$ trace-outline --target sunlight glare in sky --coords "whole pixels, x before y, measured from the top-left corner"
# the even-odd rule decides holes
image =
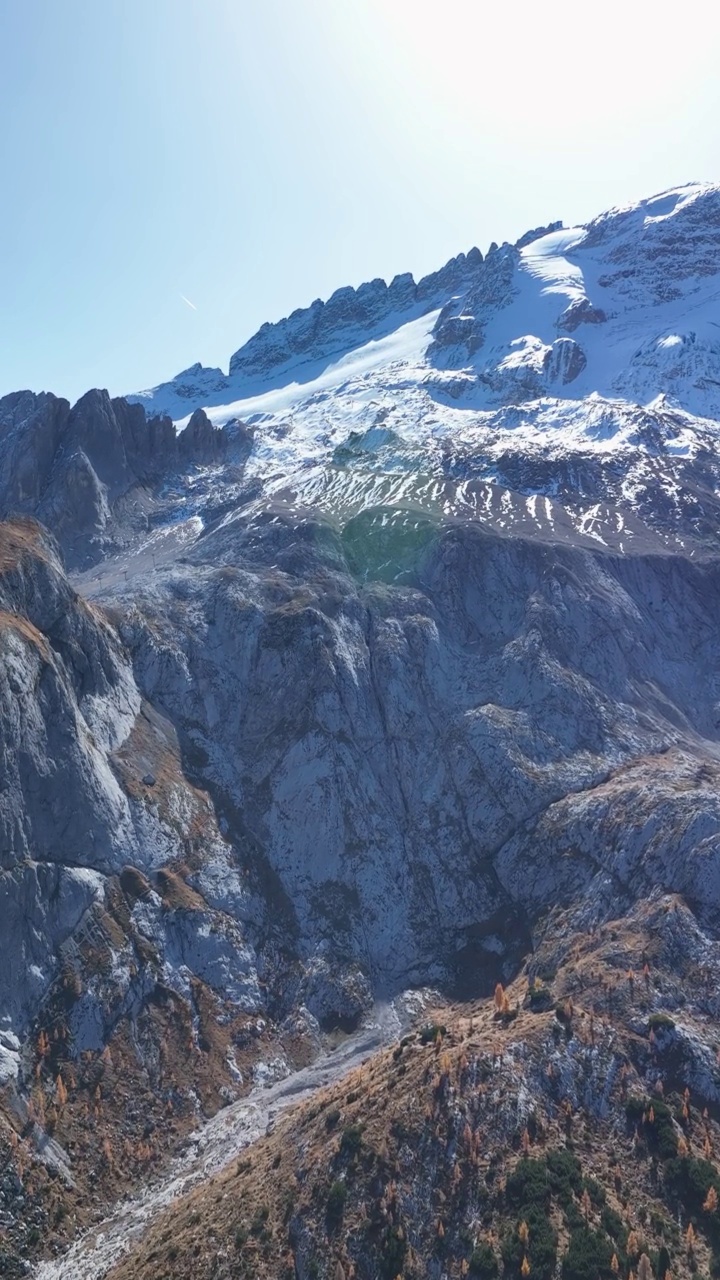
[[[5,195],[0,210],[2,306],[0,325],[0,394],[24,386],[77,396],[90,385],[104,385],[116,394],[149,386],[197,360],[221,366],[258,326],[345,285],[410,269],[419,277],[475,244],[515,239],[530,227],[553,220],[584,221],[611,206],[695,179],[720,180],[720,90],[715,68],[720,41],[720,10],[689,0],[684,6],[615,0],[598,5],[407,0],[158,0],[29,0],[0,6],[0,45],[7,55],[0,85],[0,167]]]

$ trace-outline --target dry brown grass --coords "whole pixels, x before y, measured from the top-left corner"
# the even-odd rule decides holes
[[[21,615],[0,609],[0,631],[12,631],[30,644],[41,656],[46,663],[51,660],[50,648],[46,638],[30,621]]]
[[[436,1039],[417,1030],[351,1075],[282,1116],[274,1132],[241,1154],[230,1168],[172,1206],[112,1274],[112,1280],[281,1280],[297,1276],[336,1280],[338,1263],[348,1280],[382,1280],[388,1235],[401,1229],[409,1245],[401,1274],[405,1280],[463,1276],[473,1240],[485,1240],[498,1255],[503,1235],[516,1227],[503,1199],[505,1181],[524,1154],[539,1158],[571,1143],[584,1171],[604,1188],[608,1208],[643,1237],[652,1253],[677,1232],[677,1206],[667,1202],[650,1157],[625,1123],[625,1097],[648,1093],[643,1073],[654,1054],[643,1029],[650,1011],[675,999],[685,1022],[703,1033],[703,1021],[693,1013],[702,977],[668,956],[662,921],[685,909],[670,898],[584,936],[568,935],[560,912],[532,960],[540,968],[564,954],[550,979],[551,1007],[532,1012],[527,974],[506,986],[509,1014],[499,1016],[491,999],[427,1009],[423,1019],[446,1028]],[[72,1060],[59,998],[56,1021],[48,1023],[49,1050],[38,1064],[46,1095],[59,1073],[67,1084],[68,1102],[47,1120],[57,1138],[71,1152],[79,1182],[75,1193],[60,1187],[30,1161],[29,1174],[38,1204],[51,1216],[62,1203],[67,1214],[41,1241],[61,1243],[161,1169],[197,1118],[191,1099],[199,1093],[208,1114],[219,1105],[219,1088],[228,1081],[225,1057],[231,1039],[244,1076],[273,1050],[270,1029],[259,1042],[249,1021],[246,1035],[210,989],[196,982],[190,1005],[159,987],[133,1028],[120,1021],[108,1054]],[[576,1106],[566,1111],[561,1074],[547,1084],[553,1054],[562,1072],[574,1063],[591,1064],[596,1043],[625,1065],[614,1081],[605,1119]],[[110,947],[122,941],[132,902],[149,891],[149,881],[128,871],[99,924],[107,939],[107,954],[97,933],[80,982],[110,962]],[[706,1119],[693,1098],[685,1136],[696,1153],[707,1139],[720,1152],[720,1130],[714,1108]],[[698,1277],[711,1274],[707,1239],[700,1220],[695,1257]],[[330,1222],[327,1208],[336,1182],[348,1192],[340,1222]],[[517,1117],[520,1095],[530,1087],[533,1097],[532,1134]],[[684,1280],[693,1272],[678,1241],[672,1244],[672,1272]],[[555,1204],[551,1210],[562,1253],[570,1238],[567,1223]],[[181,910],[185,886],[181,867],[169,870]],[[568,1040],[553,1006],[572,1007]],[[667,1060],[666,1097],[679,1085]],[[591,1207],[591,1225],[599,1227],[599,1210]],[[143,1044],[144,1066],[137,1057],[138,1036]]]
[[[150,1178],[157,1176],[200,1122],[226,1104],[226,1090],[242,1091],[228,1069],[227,1054],[230,1043],[249,1089],[254,1064],[276,1056],[278,1035],[269,1021],[260,1034],[253,1019],[226,1006],[221,996],[199,980],[193,981],[190,1001],[163,985],[159,971],[154,988],[146,981],[157,961],[151,944],[132,928],[131,911],[136,900],[150,892],[150,883],[140,871],[126,867],[118,880],[110,884],[104,908],[96,908],[77,956],[65,962],[34,1033],[35,1050],[27,1064],[30,1094],[39,1124],[69,1153],[76,1185],[69,1187],[45,1169],[39,1149],[14,1102],[12,1090],[0,1092],[0,1177],[20,1176],[24,1187],[21,1210],[0,1235],[0,1273],[14,1276],[15,1272],[1,1270],[10,1253],[17,1261],[56,1252]],[[71,1010],[91,984],[103,984],[131,939],[137,977],[143,969],[145,997],[134,1006],[131,1017],[119,1016],[105,1051],[76,1054],[70,1028]],[[164,880],[180,898],[179,906],[204,904],[173,870]],[[28,1236],[28,1224],[35,1222],[40,1229]],[[66,1096],[58,1102],[58,1079]],[[284,1042],[283,1047],[293,1062],[292,1047]]]
[[[388,1234],[401,1230],[408,1246],[401,1275],[406,1279],[465,1276],[473,1239],[487,1241],[498,1255],[502,1236],[516,1227],[503,1199],[505,1179],[525,1153],[536,1158],[570,1143],[586,1174],[604,1189],[607,1208],[638,1233],[654,1258],[661,1245],[671,1244],[673,1276],[709,1275],[710,1253],[700,1222],[694,1264],[676,1233],[677,1206],[667,1203],[648,1152],[639,1151],[631,1128],[625,1131],[624,1098],[646,1090],[634,1067],[648,1052],[647,1041],[629,1026],[667,978],[659,966],[606,1012],[607,989],[627,986],[628,958],[642,975],[641,960],[651,954],[660,966],[658,939],[636,919],[620,921],[576,942],[572,957],[553,979],[553,996],[572,1001],[573,1045],[586,1047],[589,1062],[593,1044],[606,1035],[627,1065],[613,1089],[611,1114],[604,1120],[537,1094],[532,1137],[508,1120],[529,1068],[543,1070],[549,1045],[558,1044],[556,1012],[532,1013],[527,1006],[528,984],[524,977],[507,987],[510,1016],[498,1016],[492,1000],[440,1008],[427,1016],[447,1029],[436,1041],[412,1033],[405,1044],[383,1052],[346,1079],[282,1117],[274,1132],[245,1151],[232,1167],[173,1206],[151,1228],[136,1250],[113,1271],[108,1280],[287,1280],[295,1276],[344,1277],[368,1280],[384,1275]],[[689,1139],[699,1149],[706,1137],[720,1151],[718,1120],[694,1110]],[[338,1182],[347,1189],[341,1224],[328,1220],[330,1189]],[[561,1257],[570,1239],[564,1216],[553,1208]],[[355,1155],[346,1150],[347,1134],[361,1133]],[[589,1226],[601,1230],[599,1207],[590,1207]],[[471,1239],[462,1233],[471,1224]]]
[[[197,846],[218,835],[213,807],[206,793],[190,782],[185,774],[180,746],[175,728],[169,720],[144,702],[130,734],[111,758],[113,768],[126,793],[135,801],[156,806],[162,819],[173,827],[185,843],[188,862],[196,861]],[[143,779],[149,775],[155,779],[149,786]]]
[[[8,572],[16,568],[23,559],[29,556],[47,560],[47,556],[41,526],[33,519],[20,517],[0,523],[0,573]]]
[[[156,877],[157,889],[166,908],[170,910],[195,911],[207,911],[207,905],[201,895],[185,882],[178,872],[166,867],[158,870]]]

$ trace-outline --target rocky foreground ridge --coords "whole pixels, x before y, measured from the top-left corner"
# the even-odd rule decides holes
[[[622,918],[580,937],[558,911],[523,974],[489,1000],[427,1009],[417,1026],[350,1075],[269,1121],[266,1134],[184,1195],[147,1201],[144,1238],[116,1235],[123,1215],[111,1220],[97,1241],[90,1237],[50,1274],[58,1278],[95,1276],[101,1257],[112,1280],[221,1280],[280,1277],[284,1280],[457,1277],[607,1280],[632,1274],[715,1275],[720,1259],[717,1023],[718,949],[679,900],[657,894]]]
[[[472,1276],[492,1280],[501,1275],[582,1280],[646,1272],[684,1276],[717,1274],[720,1244],[717,1106],[720,1069],[705,1043],[708,1022],[719,1014],[717,947],[701,935],[680,902],[659,897],[626,917],[572,943],[559,914],[525,974],[493,1000],[444,1008],[348,1078],[290,1114],[216,1177],[161,1212],[140,1245],[110,1272],[111,1280],[185,1280],[229,1280],[233,1277],[379,1277]]]
[[[304,1065],[363,1023],[375,1000],[433,987],[437,999],[478,1000],[531,967],[560,911],[569,951],[590,932],[641,917],[658,893],[673,896],[690,933],[714,954],[720,907],[718,438],[720,221],[718,188],[691,186],[567,231],[555,223],[511,245],[461,256],[427,281],[374,282],[260,330],[210,391],[211,371],[123,400],[93,390],[73,407],[49,394],[18,393],[0,400],[0,876],[6,953],[0,976],[0,1074],[5,1171],[0,1180],[5,1275],[22,1274],[26,1258],[61,1249],[120,1197],[160,1172],[203,1118]],[[709,1046],[718,1010],[707,1006]]]

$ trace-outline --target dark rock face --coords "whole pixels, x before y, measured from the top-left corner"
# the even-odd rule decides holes
[[[220,461],[226,454],[226,439],[224,433],[216,429],[202,409],[198,409],[192,415],[185,429],[178,438],[177,446],[179,457],[189,466],[196,462],[207,464]]]
[[[67,401],[46,393],[36,395],[29,391],[21,391],[0,399],[0,469],[3,511],[14,510],[21,514],[34,510],[39,503],[49,481],[51,470],[63,436],[70,407]]]
[[[559,338],[553,345],[547,353],[544,359],[544,370],[549,383],[566,385],[574,381],[586,367],[587,360],[581,346],[571,338]]]
[[[16,907],[32,921],[40,910],[41,883],[20,871],[29,854],[59,880],[60,915],[47,920],[41,972],[52,972],[54,949],[116,874],[144,876],[186,849],[184,830],[198,829],[196,787],[208,793],[202,858],[193,883],[216,916],[211,953],[195,932],[205,918],[200,911],[180,942],[149,906],[140,912],[148,937],[216,985],[229,981],[249,996],[255,961],[235,922],[252,914],[254,946],[280,925],[287,956],[322,974],[322,1000],[312,982],[301,986],[328,1018],[332,990],[338,1017],[350,1017],[359,973],[390,988],[431,981],[471,990],[514,968],[530,946],[534,927],[551,906],[579,904],[594,919],[606,918],[656,885],[690,896],[708,922],[720,908],[720,811],[715,800],[720,728],[720,653],[714,620],[720,599],[718,563],[654,555],[617,556],[449,525],[418,544],[404,587],[357,581],[357,544],[350,573],[344,543],[320,524],[258,517],[218,526],[180,562],[113,594],[118,633],[71,593],[51,545],[33,525],[6,525],[0,601],[3,651],[0,713],[8,746],[0,779],[2,846]],[[643,785],[654,798],[640,830],[632,824]],[[173,801],[166,800],[169,759],[175,759]],[[22,1009],[41,996],[23,986]],[[326,950],[322,967],[312,957],[320,938]]]
[[[716,187],[704,191],[701,199],[684,203],[680,191],[668,192],[626,210],[611,210],[595,219],[588,226],[584,247],[591,249],[609,247],[610,266],[603,283],[614,283],[629,299],[648,292],[656,303],[673,297],[674,286],[678,283],[717,274],[717,253],[720,230],[720,190]]]
[[[318,299],[308,308],[295,310],[291,316],[274,324],[264,324],[255,336],[231,357],[229,371],[230,379],[265,377],[285,364],[305,355],[315,361],[351,348],[358,334],[363,334],[365,341],[398,327],[406,319],[432,309],[459,285],[470,283],[484,262],[479,250],[475,247],[467,255],[461,254],[447,263],[442,269],[423,278],[416,284],[410,273],[396,276],[389,286],[380,278],[355,288],[347,287],[339,289],[325,302]]]
[[[604,310],[594,305],[586,298],[571,304],[563,313],[558,322],[558,327],[568,332],[574,332],[581,324],[604,324],[607,320],[607,316]]]
[[[148,526],[152,491],[173,473],[224,459],[228,446],[228,433],[213,426],[202,410],[194,413],[186,430],[178,435],[169,417],[147,417],[142,406],[122,399],[111,399],[105,391],[92,390],[71,409],[68,402],[47,393],[18,392],[0,400],[0,517],[34,514],[54,532],[70,565],[91,562],[125,536]],[[237,426],[233,436],[236,454],[239,439]]]
[[[63,960],[63,948],[82,932],[95,909],[100,909],[122,868],[135,868],[141,882],[172,860],[187,857],[196,838],[242,915],[243,896],[207,800],[191,788],[181,770],[175,733],[162,717],[143,705],[127,654],[115,630],[101,612],[88,606],[72,589],[63,573],[55,541],[32,520],[0,523],[0,723],[3,727],[0,760],[0,897],[5,951],[0,980],[0,1025],[24,1033],[51,988]],[[216,912],[197,893],[198,910],[186,920],[166,919],[156,890],[152,893],[138,927],[139,946],[158,963],[136,978],[133,955],[118,942],[114,982],[100,994],[90,986],[72,1012],[77,1046],[102,1048],[132,989],[135,1002],[150,997],[167,956],[166,980],[181,953],[183,970],[232,991],[242,1007],[260,1005],[252,952],[236,921]]]
[[[44,862],[69,862],[106,869],[113,861],[112,850],[128,838],[120,790],[108,774],[103,753],[120,744],[140,705],[128,664],[112,631],[75,596],[64,577],[54,542],[32,521],[0,525],[0,606],[3,623],[2,709],[0,713],[6,750],[0,794],[0,857],[6,870],[28,856]]]
[[[518,259],[518,249],[507,244],[487,255],[484,261],[478,263],[473,276],[463,282],[465,287],[447,302],[441,311],[435,326],[434,341],[428,351],[429,360],[438,367],[452,369],[461,368],[468,364],[483,346],[485,327],[490,317],[509,303],[514,293],[513,278]]]

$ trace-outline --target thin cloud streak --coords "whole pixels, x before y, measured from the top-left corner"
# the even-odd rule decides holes
[[[181,298],[192,310],[197,311],[197,307],[188,298],[181,294],[179,295]]]

